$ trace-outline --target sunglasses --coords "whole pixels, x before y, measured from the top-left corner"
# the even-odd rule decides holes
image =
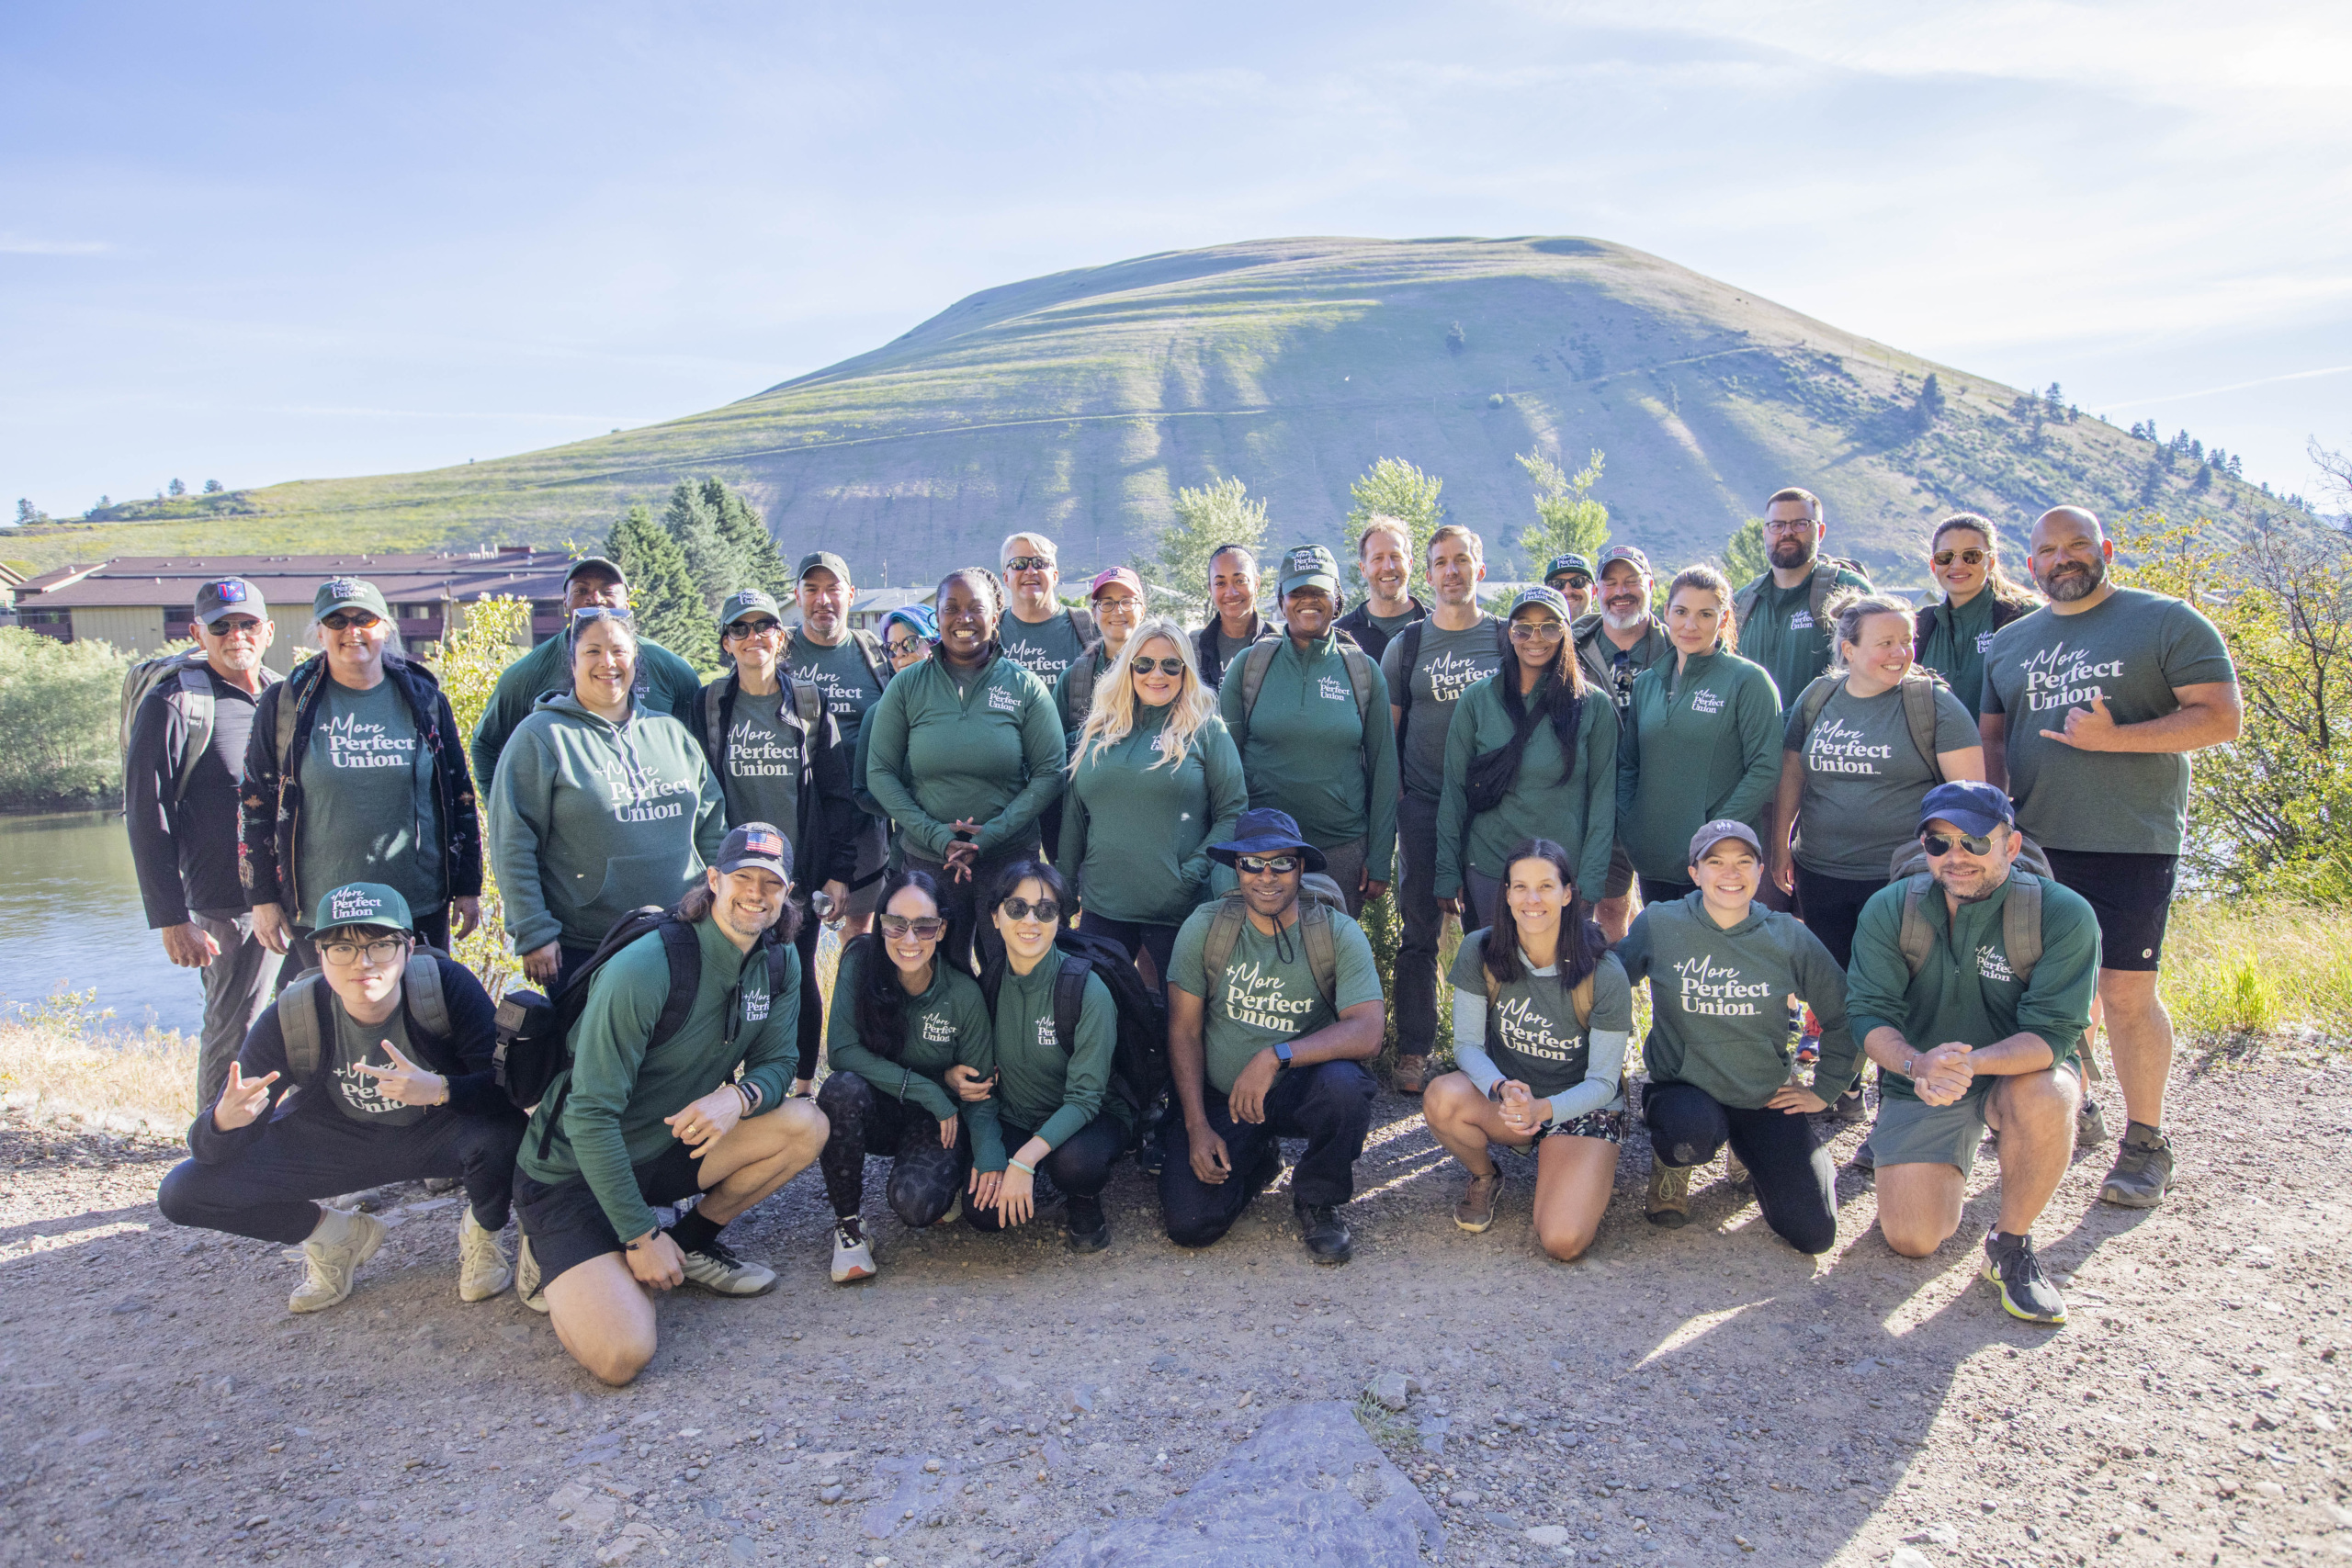
[[[1547,620],[1540,622],[1512,622],[1509,634],[1515,642],[1556,642],[1564,637],[1565,629],[1557,620]]]
[[[258,632],[261,623],[258,619],[240,616],[217,620],[208,624],[207,629],[212,637],[224,638],[234,634],[254,634]]]
[[[1163,658],[1156,660],[1139,656],[1132,661],[1131,668],[1137,676],[1147,675],[1156,668],[1159,673],[1172,678],[1181,676],[1185,667],[1182,658]]]
[[[363,953],[370,964],[379,966],[389,964],[402,952],[406,944],[402,939],[386,938],[369,942],[364,944],[343,941],[323,944],[317,949],[323,962],[340,967],[349,967],[356,964]]]
[[[1242,854],[1236,857],[1237,867],[1241,873],[1256,875],[1273,874],[1278,875],[1286,874],[1298,868],[1301,863],[1300,857],[1291,855],[1263,856]]]
[[[1000,908],[1008,918],[1015,922],[1032,920],[1051,924],[1057,920],[1061,911],[1059,904],[1050,897],[1031,902],[1013,896],[1003,900]]]
[[[947,923],[942,918],[910,918],[885,916],[880,918],[878,924],[885,937],[891,940],[903,940],[910,936],[919,941],[935,941],[944,933]]]
[[[751,638],[773,637],[781,631],[780,623],[772,617],[753,621],[735,621],[727,627],[726,636],[731,640],[747,640]]]
[[[1987,558],[1988,552],[1982,549],[1971,548],[1957,551],[1950,550],[1938,551],[1931,558],[1934,564],[1939,567],[1949,567],[1956,559],[1964,564],[1974,566],[1982,565]]]
[[[328,630],[338,632],[352,628],[366,629],[378,624],[379,617],[370,612],[360,610],[356,611],[337,611],[322,617],[320,624]]]
[[[1589,590],[1592,587],[1591,580],[1581,576],[1571,576],[1555,581],[1550,586],[1565,591],[1573,591],[1581,592]]]
[[[1981,857],[1989,854],[1992,849],[1992,840],[1989,836],[1979,836],[1963,833],[1951,837],[1935,833],[1922,833],[1920,840],[1929,858],[1939,858],[1951,853],[1955,847],[1965,848],[1971,855]]]
[[[888,651],[894,660],[904,660],[915,656],[922,648],[922,639],[910,636],[905,637],[891,639],[887,643]]]
[[[1055,563],[1051,558],[1037,555],[1011,558],[1004,564],[1004,570],[1009,571],[1039,570],[1051,569]]]

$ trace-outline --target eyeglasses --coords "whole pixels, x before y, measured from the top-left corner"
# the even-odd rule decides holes
[[[349,628],[367,629],[377,625],[379,618],[371,612],[359,610],[333,612],[321,619],[320,625],[330,631],[339,632]]]
[[[1261,856],[1242,854],[1236,857],[1237,867],[1242,873],[1254,875],[1286,874],[1298,868],[1301,863],[1300,858],[1293,855]]]
[[[1929,858],[1939,858],[1950,854],[1956,846],[1966,849],[1971,855],[1982,857],[1990,854],[1992,848],[1992,838],[1962,833],[1953,837],[1934,833],[1922,833],[1920,840]]]
[[[1939,567],[1949,567],[1956,559],[1964,564],[1974,566],[1984,564],[1989,553],[1981,549],[1970,548],[1957,551],[1946,550],[1936,552],[1931,558],[1934,564]]]
[[[1556,642],[1564,637],[1565,629],[1557,620],[1547,620],[1533,622],[1513,622],[1510,628],[1510,636],[1515,642]]]
[[[910,636],[888,640],[886,646],[890,656],[895,660],[903,660],[916,656],[922,649],[922,640],[915,637]]]
[[[942,918],[906,918],[885,915],[877,921],[885,937],[891,940],[904,940],[910,936],[916,940],[925,942],[937,940],[944,931],[947,923]]]
[[[257,634],[262,623],[254,617],[225,617],[209,623],[207,628],[211,636],[222,638],[238,634]]]
[[[1037,555],[1013,557],[1004,562],[1004,570],[1009,571],[1039,570],[1051,569],[1055,564],[1052,558]]]
[[[322,944],[317,950],[323,961],[338,967],[349,967],[356,964],[363,953],[370,964],[379,966],[391,963],[406,948],[405,941],[398,938],[384,938],[360,944],[346,940]]]
[[[1004,914],[1013,921],[1034,920],[1045,923],[1052,923],[1058,919],[1061,910],[1057,902],[1049,897],[1032,902],[1015,897],[1007,898],[999,906]]]
[[[763,618],[756,621],[739,621],[731,623],[727,628],[726,635],[731,640],[748,640],[754,637],[775,637],[782,629],[779,622],[772,618]]]
[[[1156,667],[1159,673],[1172,678],[1182,676],[1185,667],[1182,658],[1163,658],[1156,660],[1139,656],[1131,662],[1131,669],[1139,677],[1150,673]]]
[[[1557,580],[1551,585],[1561,590],[1581,592],[1589,590],[1593,585],[1590,579],[1579,575],[1566,577]]]
[[[1817,526],[1810,517],[1792,520],[1773,520],[1766,523],[1765,531],[1770,533],[1810,532]]]

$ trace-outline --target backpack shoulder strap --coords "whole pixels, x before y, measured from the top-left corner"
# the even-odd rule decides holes
[[[2012,871],[2009,891],[2003,908],[2002,933],[2007,964],[2021,985],[2028,981],[2042,953],[2042,888],[2040,879],[2031,874]]]
[[[184,736],[174,788],[175,805],[186,797],[195,766],[212,743],[216,720],[216,701],[208,667],[200,661],[190,660],[180,663],[175,675],[184,726]]]
[[[277,1001],[278,1021],[287,1058],[289,1077],[295,1085],[306,1082],[319,1071],[322,1056],[322,1031],[319,993],[325,989],[321,970],[306,970],[284,988]]]
[[[1372,717],[1372,697],[1375,667],[1371,656],[1358,645],[1342,645],[1341,653],[1348,671],[1355,703],[1369,727]]]
[[[1934,885],[1933,875],[1923,873],[1913,875],[1905,885],[1898,937],[1898,947],[1905,962],[1909,974],[1916,976],[1923,970],[1933,949],[1933,931],[1921,908],[1922,899]]]
[[[1814,679],[1801,693],[1797,706],[1801,722],[1801,736],[1809,737],[1810,731],[1818,722],[1826,704],[1842,682],[1842,676],[1826,674]]]
[[[1327,1004],[1337,1010],[1337,969],[1335,935],[1330,910],[1320,902],[1301,902],[1300,929],[1303,946],[1318,991]]]
[[[425,1033],[441,1040],[451,1040],[453,1030],[438,958],[430,951],[421,949],[412,952],[403,978],[403,999],[410,1014]]]
[[[1072,607],[1066,611],[1071,629],[1077,634],[1082,646],[1091,645],[1100,639],[1096,620],[1091,609]]]
[[[1242,712],[1245,738],[1250,716],[1280,645],[1272,639],[1261,637],[1245,650],[1241,660],[1240,677],[1242,683]]]
[[[1242,922],[1246,918],[1242,898],[1237,894],[1227,894],[1218,900],[1204,939],[1203,956],[1204,983],[1209,989],[1204,1004],[1213,1001],[1238,941]]]
[[[1082,723],[1086,713],[1090,710],[1097,682],[1102,644],[1098,641],[1088,646],[1070,667],[1068,689],[1071,706]]]
[[[852,631],[851,637],[867,665],[877,687],[887,686],[892,671],[880,638],[874,631],[860,628]]]
[[[1092,974],[1092,964],[1085,958],[1075,953],[1062,954],[1060,968],[1056,977],[1053,995],[1053,1014],[1057,1043],[1066,1056],[1074,1055],[1076,1036],[1081,1017],[1086,986]]]
[[[1824,558],[1815,562],[1809,578],[1809,607],[1815,622],[1818,625],[1826,610],[1826,602],[1836,588],[1839,567],[1831,559]]]
[[[823,698],[810,682],[794,681],[788,673],[780,671],[780,677],[793,694],[795,706],[808,739],[811,744],[821,730],[825,716]],[[804,760],[808,747],[804,744]]]
[[[1570,998],[1578,1032],[1589,1032],[1593,1010],[1597,971],[1590,971],[1571,988]]]
[[[1733,603],[1736,623],[1743,627],[1751,619],[1755,606],[1770,574],[1768,570],[1734,592]]]
[[[657,927],[662,941],[670,972],[670,989],[647,1046],[649,1052],[662,1045],[677,1033],[690,1019],[701,976],[701,945],[692,924],[665,916]]]
[[[1396,640],[1401,646],[1399,656],[1400,682],[1390,693],[1391,703],[1408,716],[1413,700],[1411,687],[1411,672],[1419,651],[1428,620],[1415,619],[1398,633]]]
[[[1943,777],[1936,749],[1937,713],[1936,708],[1937,682],[1928,677],[1905,678],[1899,685],[1905,716],[1911,739],[1937,782],[1941,784]]]
[[[724,689],[733,677],[728,674],[702,687],[697,699],[706,753],[713,769],[723,769],[725,760]]]

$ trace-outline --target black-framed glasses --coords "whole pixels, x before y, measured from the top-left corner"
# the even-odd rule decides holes
[[[1791,520],[1771,520],[1765,523],[1765,532],[1770,533],[1809,532],[1818,526],[1812,518],[1808,517]]]
[[[879,918],[878,924],[886,939],[897,941],[911,937],[918,941],[934,941],[941,937],[946,927],[946,920],[937,918],[910,918],[887,915]]]
[[[1939,567],[1949,567],[1956,559],[1964,564],[1972,566],[1982,565],[1988,558],[1988,552],[1983,549],[1970,548],[1957,551],[1950,550],[1938,551],[1931,558],[1934,564]]]
[[[1991,837],[1962,833],[1953,836],[1929,832],[1920,835],[1920,840],[1929,858],[1939,858],[1950,854],[1955,847],[1965,848],[1970,854],[1981,857],[1990,854],[1993,846]]]
[[[753,637],[773,637],[781,632],[781,623],[773,618],[763,618],[757,620],[740,620],[730,623],[726,629],[726,635],[729,640],[747,640]]]
[[[340,967],[350,967],[356,964],[363,953],[371,964],[380,966],[393,962],[406,948],[405,939],[383,938],[370,941],[363,944],[345,940],[322,944],[316,949],[323,962]]]
[[[1302,858],[1295,855],[1264,856],[1241,854],[1236,857],[1236,866],[1241,873],[1256,875],[1274,874],[1279,875],[1287,874],[1300,866]]]
[[[1130,668],[1136,676],[1148,675],[1156,668],[1159,673],[1172,678],[1181,676],[1185,667],[1182,658],[1162,658],[1155,660],[1148,657],[1138,657],[1131,661]]]
[[[1510,627],[1510,637],[1516,642],[1557,642],[1565,634],[1565,627],[1555,619],[1547,619],[1539,621],[1514,621]]]
[[[1049,570],[1056,564],[1052,558],[1039,555],[1013,557],[1004,563],[1004,570],[1012,571]]]
[[[1034,920],[1049,924],[1057,920],[1061,912],[1060,905],[1051,897],[1032,901],[1012,897],[1003,900],[999,908],[1013,921]]]
[[[343,611],[339,610],[322,617],[320,625],[327,630],[337,632],[351,628],[367,629],[379,624],[379,617],[366,610]]]
[[[224,617],[208,624],[207,629],[212,637],[223,638],[237,633],[258,633],[262,624],[259,619],[248,616]]]

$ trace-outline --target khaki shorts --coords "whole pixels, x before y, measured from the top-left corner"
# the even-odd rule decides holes
[[[1875,1168],[1920,1163],[1951,1165],[1968,1177],[1987,1130],[1985,1104],[1998,1078],[1981,1078],[1966,1096],[1951,1105],[1936,1106],[1916,1099],[1883,1094],[1869,1140]],[[2079,1088],[2081,1068],[2071,1059],[2054,1070],[2072,1075]]]

